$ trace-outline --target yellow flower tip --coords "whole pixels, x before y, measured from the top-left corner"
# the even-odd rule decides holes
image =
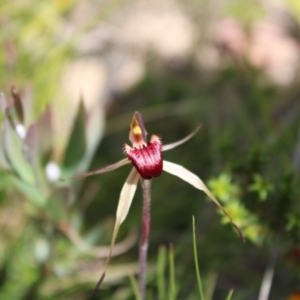
[[[131,128],[134,135],[142,135],[142,131],[136,119],[134,117],[134,119],[131,125]]]
[[[135,112],[131,123],[131,129],[129,135],[129,139],[133,145],[134,147],[138,148],[146,144],[147,142],[147,133],[145,129],[142,117],[140,113],[139,112]]]

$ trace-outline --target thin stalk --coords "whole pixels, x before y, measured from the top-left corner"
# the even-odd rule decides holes
[[[141,183],[143,191],[143,200],[142,221],[141,236],[140,240],[139,259],[139,288],[141,299],[145,300],[146,284],[147,261],[147,255],[149,239],[150,225],[150,213],[151,191],[151,180],[147,180],[141,179]]]
[[[141,300],[141,297],[139,292],[137,283],[135,278],[132,274],[130,275],[129,276],[129,277],[133,291],[134,295],[136,300]]]
[[[164,300],[166,299],[165,295],[166,295],[165,273],[166,261],[166,248],[163,246],[162,245],[159,249],[158,255],[157,266],[157,281],[158,295],[158,299],[160,300]]]
[[[258,298],[258,300],[268,300],[273,280],[275,269],[276,262],[278,255],[278,248],[279,247],[275,246],[271,248],[271,249],[269,262],[264,274],[260,290]]]
[[[218,277],[218,273],[213,271],[214,272],[209,273],[207,277],[207,279],[205,285],[206,286],[204,296],[206,300],[211,300],[213,299],[213,295],[215,291],[216,287],[216,285]]]
[[[201,300],[205,300],[202,284],[200,273],[199,265],[198,260],[196,236],[195,224],[195,220],[194,215],[192,219],[193,231],[193,245],[194,255],[195,265],[196,275],[198,286],[199,295]]]
[[[233,289],[231,289],[228,294],[226,298],[226,300],[231,300],[231,298],[233,294]]]
[[[174,251],[173,246],[174,245],[170,244],[169,249],[169,265],[170,279],[169,286],[170,284],[169,291],[169,300],[175,300],[176,296],[176,291],[175,274],[175,270],[174,255]]]

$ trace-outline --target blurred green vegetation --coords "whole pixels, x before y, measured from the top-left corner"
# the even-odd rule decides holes
[[[105,166],[123,158],[122,148],[128,137],[129,124],[134,111],[138,110],[142,113],[148,133],[160,134],[164,143],[176,141],[192,131],[198,123],[202,123],[202,129],[192,140],[178,148],[164,154],[166,159],[183,165],[203,179],[245,234],[246,242],[242,243],[230,225],[203,194],[173,176],[163,174],[153,182],[152,201],[152,223],[149,254],[148,299],[164,299],[162,284],[170,278],[164,245],[174,244],[176,292],[177,299],[198,299],[197,281],[194,269],[191,216],[196,218],[198,256],[206,299],[225,299],[230,289],[234,290],[232,299],[257,299],[266,268],[276,267],[269,299],[287,299],[290,294],[299,289],[300,247],[300,135],[299,74],[284,88],[272,82],[261,69],[255,67],[244,57],[237,57],[221,48],[220,67],[212,72],[197,65],[195,52],[182,63],[167,62],[157,56],[149,55],[146,74],[138,84],[125,93],[114,94],[114,103],[108,106],[106,113],[107,122],[104,135],[87,124],[88,116],[83,100],[79,105],[64,149],[58,152],[54,139],[52,106],[58,94],[62,70],[66,62],[81,55],[75,45],[78,38],[86,34],[109,14],[122,8],[122,1],[115,1],[112,5],[104,4],[89,22],[81,27],[70,37],[65,37],[64,30],[78,2],[72,0],[43,2],[14,0],[0,4],[1,44],[0,58],[1,106],[0,256],[0,299],[98,299],[98,295],[91,297],[91,292],[101,272],[110,241],[119,194],[129,170],[128,165],[116,171],[77,181],[57,181],[58,177],[70,177],[80,172]],[[121,227],[118,248],[120,254],[112,260],[110,271],[99,293],[99,299],[136,299],[128,276],[137,272],[138,230],[141,219],[141,191],[138,190],[128,217]],[[259,19],[264,18],[266,8],[258,2],[246,1],[249,9],[243,9],[239,1],[231,1],[224,13],[241,21],[247,30]],[[297,25],[300,8],[298,1],[288,1],[286,8]],[[92,144],[88,140],[89,131],[95,132]],[[191,1],[187,5],[192,12],[195,2]],[[298,36],[294,34],[295,42],[300,50]],[[96,150],[92,145],[100,144]]]

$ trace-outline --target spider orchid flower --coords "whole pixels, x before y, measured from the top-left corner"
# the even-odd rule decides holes
[[[129,211],[137,186],[139,179],[144,189],[145,183],[150,182],[152,178],[160,176],[163,170],[187,182],[196,188],[203,191],[223,212],[229,218],[231,223],[237,230],[240,236],[243,237],[241,231],[238,226],[234,224],[231,218],[214,196],[209,190],[199,177],[180,165],[164,160],[162,154],[163,152],[174,148],[184,143],[194,136],[201,127],[200,125],[190,134],[184,138],[171,144],[163,145],[160,137],[156,135],[152,135],[149,142],[147,142],[147,133],[145,129],[141,114],[139,112],[135,112],[131,123],[131,127],[129,135],[129,139],[132,143],[132,147],[126,144],[124,146],[124,153],[127,157],[119,162],[103,168],[74,177],[81,178],[114,170],[124,165],[132,163],[133,167],[122,188],[116,214],[116,219],[110,248],[110,252],[105,265],[104,270],[96,286],[95,291],[99,288],[104,278],[111,256],[112,252],[120,226],[125,219]],[[150,220],[146,225],[147,235],[149,232]],[[143,239],[143,231],[142,233],[142,241]]]

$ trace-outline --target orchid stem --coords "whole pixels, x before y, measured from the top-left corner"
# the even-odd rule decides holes
[[[139,258],[139,289],[142,300],[145,300],[146,285],[147,259],[147,254],[149,237],[150,227],[150,212],[151,190],[151,180],[141,179],[141,183],[143,191],[143,203],[142,220],[141,237],[140,241]]]

